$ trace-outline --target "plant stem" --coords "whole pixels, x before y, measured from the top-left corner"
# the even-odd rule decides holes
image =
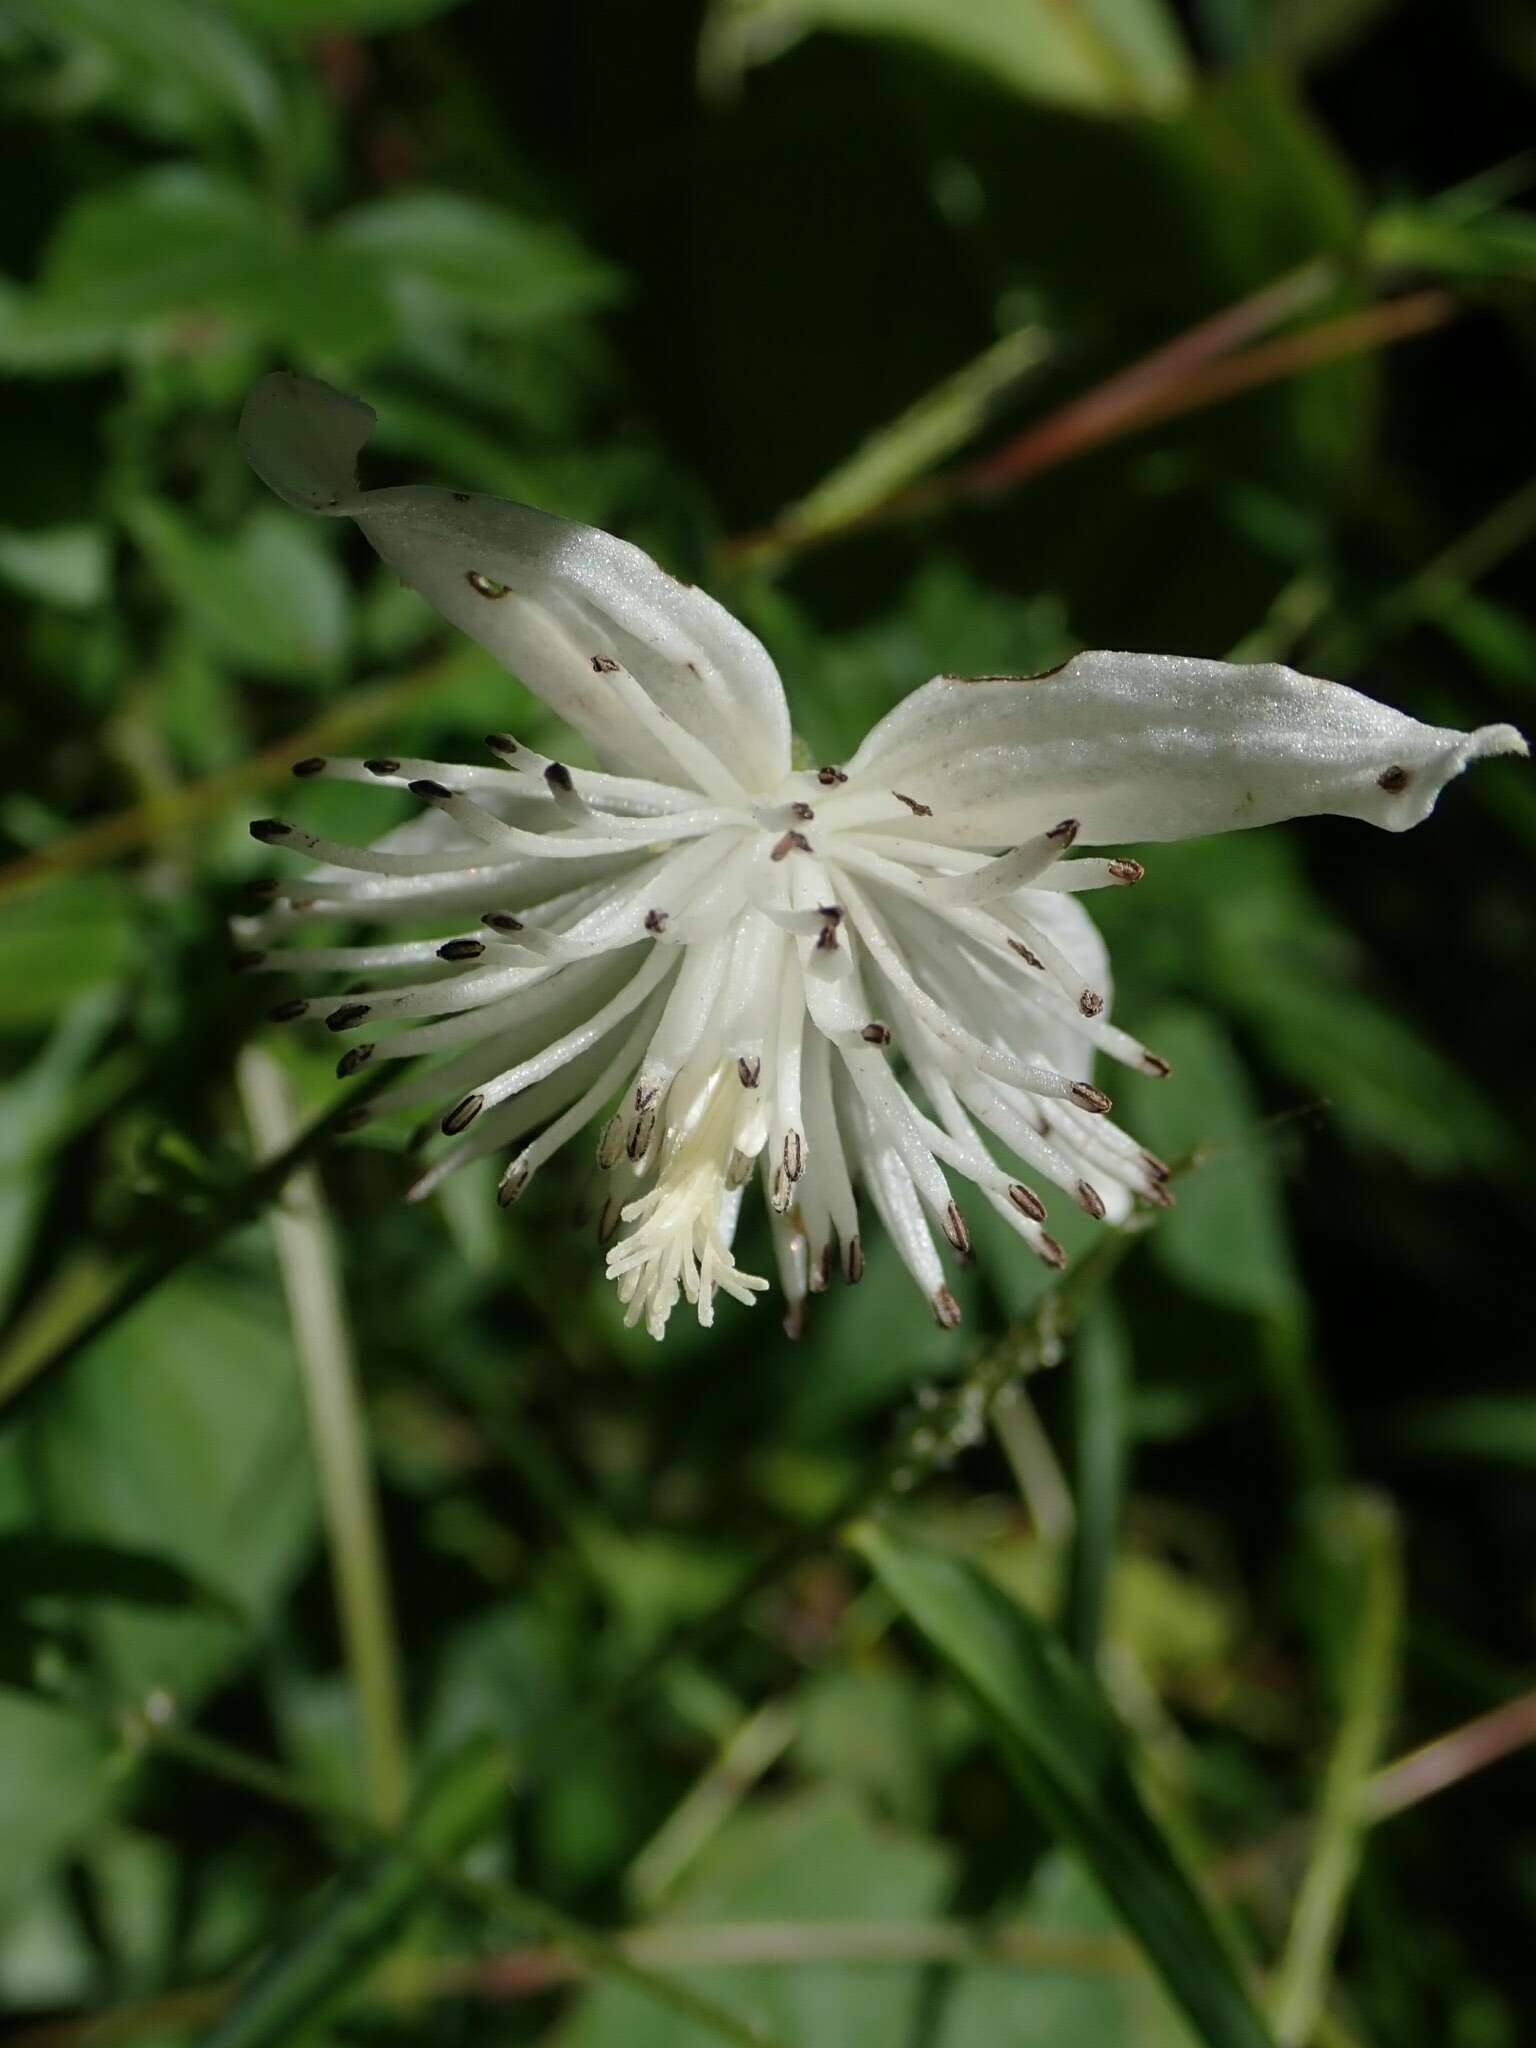
[[[1359,1492],[1333,1495],[1325,1504],[1321,1535],[1339,1609],[1333,1627],[1339,1701],[1339,1726],[1324,1778],[1317,1823],[1275,1983],[1272,2007],[1276,2033],[1284,2048],[1300,2048],[1312,2038],[1325,2003],[1331,1963],[1370,1819],[1366,1789],[1380,1752],[1396,1676],[1402,1614],[1399,1542],[1395,1519],[1385,1503]]]
[[[341,1636],[359,1720],[363,1779],[368,1812],[383,1826],[394,1825],[406,1810],[410,1778],[392,1606],[351,1334],[324,1194],[316,1168],[305,1164],[292,1174],[268,1214],[301,1368]],[[238,1084],[257,1154],[264,1161],[283,1153],[299,1129],[286,1076],[273,1055],[253,1045],[244,1048],[237,1065]]]

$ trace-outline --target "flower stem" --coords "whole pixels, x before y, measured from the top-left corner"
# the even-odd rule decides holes
[[[409,1770],[393,1616],[349,1324],[323,1192],[315,1168],[305,1165],[289,1178],[269,1217],[302,1373],[339,1622],[359,1720],[367,1811],[383,1827],[399,1821],[408,1800]],[[257,1152],[266,1159],[283,1151],[296,1136],[297,1122],[285,1074],[271,1054],[250,1045],[240,1055],[237,1081]]]

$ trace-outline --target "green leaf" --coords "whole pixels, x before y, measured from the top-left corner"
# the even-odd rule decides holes
[[[61,610],[88,611],[105,601],[111,568],[107,534],[98,526],[77,522],[32,530],[0,529],[0,580]]]
[[[64,216],[48,246],[36,284],[30,291],[11,291],[0,304],[0,364],[36,373],[86,369],[142,350],[149,343],[194,353],[229,324],[311,354],[362,354],[392,337],[393,325],[374,261],[361,253],[304,240],[251,189],[190,166],[172,164],[85,194]]]
[[[42,1875],[75,1846],[108,1811],[116,1778],[110,1748],[96,1729],[79,1716],[39,1698],[0,1685],[0,1753],[6,1760],[0,1775],[0,1836],[6,1851],[0,1862],[0,1916],[6,1916],[37,1884]]]
[[[274,33],[286,32],[304,36],[341,31],[365,33],[402,27],[427,20],[462,4],[462,0],[224,0],[228,10],[257,28]]]
[[[1153,1255],[1190,1291],[1221,1306],[1267,1315],[1295,1316],[1302,1305],[1270,1144],[1236,1051],[1218,1024],[1199,1011],[1169,1007],[1145,1021],[1146,1040],[1173,1063],[1173,1078],[1153,1083],[1131,1077],[1121,1089],[1126,1124],[1155,1151],[1174,1161],[1194,1153],[1196,1169],[1180,1177],[1177,1206],[1159,1221],[1151,1240]]]
[[[195,133],[235,121],[261,136],[270,132],[277,121],[280,103],[276,80],[246,36],[213,7],[190,0],[133,0],[130,6],[115,0],[12,0],[12,16],[41,36],[85,49],[106,65],[151,127]]]
[[[710,68],[718,72],[779,51],[796,30],[820,28],[908,41],[978,69],[1004,87],[1028,97],[1096,113],[1167,112],[1188,96],[1191,70],[1175,15],[1161,0],[968,0],[960,7],[951,0],[720,0],[706,46]]]
[[[844,1796],[818,1789],[734,1817],[695,1864],[670,1901],[667,1917],[647,1928],[647,1958],[660,1963],[668,1929],[776,1921],[907,1920],[933,1912],[948,1882],[947,1859],[938,1847],[919,1838],[872,1825]],[[872,1969],[865,1963],[811,1962],[677,1970],[679,1980],[796,2048],[887,2048],[910,2031],[922,1971],[915,1962]],[[609,1981],[587,1993],[558,2034],[559,2048],[710,2048],[711,2036],[702,2026],[684,2025],[627,1986]]]
[[[1220,1926],[1138,1791],[1129,1743],[1099,1689],[1053,1632],[1013,1601],[977,1567],[888,1525],[864,1524],[855,1541],[882,1586],[976,1703],[989,1733],[1028,1802],[1059,1841],[1083,1859],[1208,2048],[1273,2048]]]
[[[133,927],[126,893],[109,879],[79,880],[70,878],[27,892],[0,905],[0,1027],[15,1031],[53,1024],[72,1000],[117,982],[133,957]]]
[[[232,1613],[257,1621],[269,1613],[309,1550],[315,1519],[301,1395],[289,1346],[275,1305],[264,1309],[207,1272],[170,1282],[89,1349],[50,1390],[22,1433],[39,1523],[61,1539],[149,1553],[209,1589],[225,1610],[149,1611],[103,1599],[93,1616],[92,1645],[111,1697],[134,1702],[157,1688],[181,1698],[195,1695],[236,1663],[246,1647],[246,1626],[229,1618]]]
[[[115,1007],[107,991],[84,995],[66,1010],[50,1040],[27,1069],[0,1091],[0,1320],[6,1315],[30,1248],[35,1219],[47,1193],[46,1155],[51,1141],[62,1135],[79,1096],[81,1075],[96,1054]]]
[[[1194,2038],[1158,1983],[1128,1948],[1121,1967],[1071,1969],[978,1965],[958,1976],[944,2004],[933,2048],[1076,2048],[1189,2048]],[[1107,1950],[1114,1939],[1115,1921],[1112,1910],[1082,1867],[1069,1857],[1054,1852],[1045,1858],[1021,1902],[1023,1924],[1033,1933],[1102,1941]]]
[[[369,260],[402,321],[429,327],[444,320],[465,321],[495,333],[521,333],[568,316],[587,313],[612,301],[619,289],[618,273],[588,253],[570,232],[554,224],[525,219],[501,206],[447,192],[421,190],[398,193],[355,209],[336,222],[327,237],[327,248]]]
[[[293,682],[314,683],[336,679],[345,656],[349,634],[349,598],[326,531],[296,521],[276,507],[258,506],[229,540],[205,534],[164,501],[145,499],[127,509],[126,522],[169,594],[217,653],[240,671]]]
[[[1090,1307],[1074,1349],[1072,1384],[1074,1452],[1073,1493],[1077,1511],[1071,1551],[1068,1593],[1068,1626],[1073,1648],[1086,1669],[1094,1669],[1103,1630],[1107,1597],[1119,1539],[1130,1423],[1130,1350],[1124,1324],[1109,1300],[1100,1299]]]

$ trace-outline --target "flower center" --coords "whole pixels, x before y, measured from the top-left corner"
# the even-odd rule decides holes
[[[654,1186],[622,1207],[621,1218],[631,1229],[608,1253],[607,1275],[617,1283],[629,1327],[643,1318],[649,1334],[659,1339],[681,1294],[696,1308],[701,1325],[710,1327],[717,1287],[745,1304],[769,1285],[765,1279],[739,1272],[729,1246],[741,1189],[759,1144],[746,1130],[757,1111],[734,1062],[724,1062],[692,1073],[686,1068],[672,1085],[665,1119],[658,1119],[660,1153]]]

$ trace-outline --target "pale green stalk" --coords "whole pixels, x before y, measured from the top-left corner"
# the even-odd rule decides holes
[[[292,1175],[268,1213],[302,1376],[341,1636],[359,1721],[365,1798],[370,1817],[385,1827],[400,1821],[409,1796],[409,1768],[392,1607],[350,1328],[323,1189],[314,1166],[304,1165]],[[257,1155],[264,1160],[281,1152],[296,1136],[298,1124],[285,1074],[270,1053],[248,1045],[236,1068],[241,1096]]]

